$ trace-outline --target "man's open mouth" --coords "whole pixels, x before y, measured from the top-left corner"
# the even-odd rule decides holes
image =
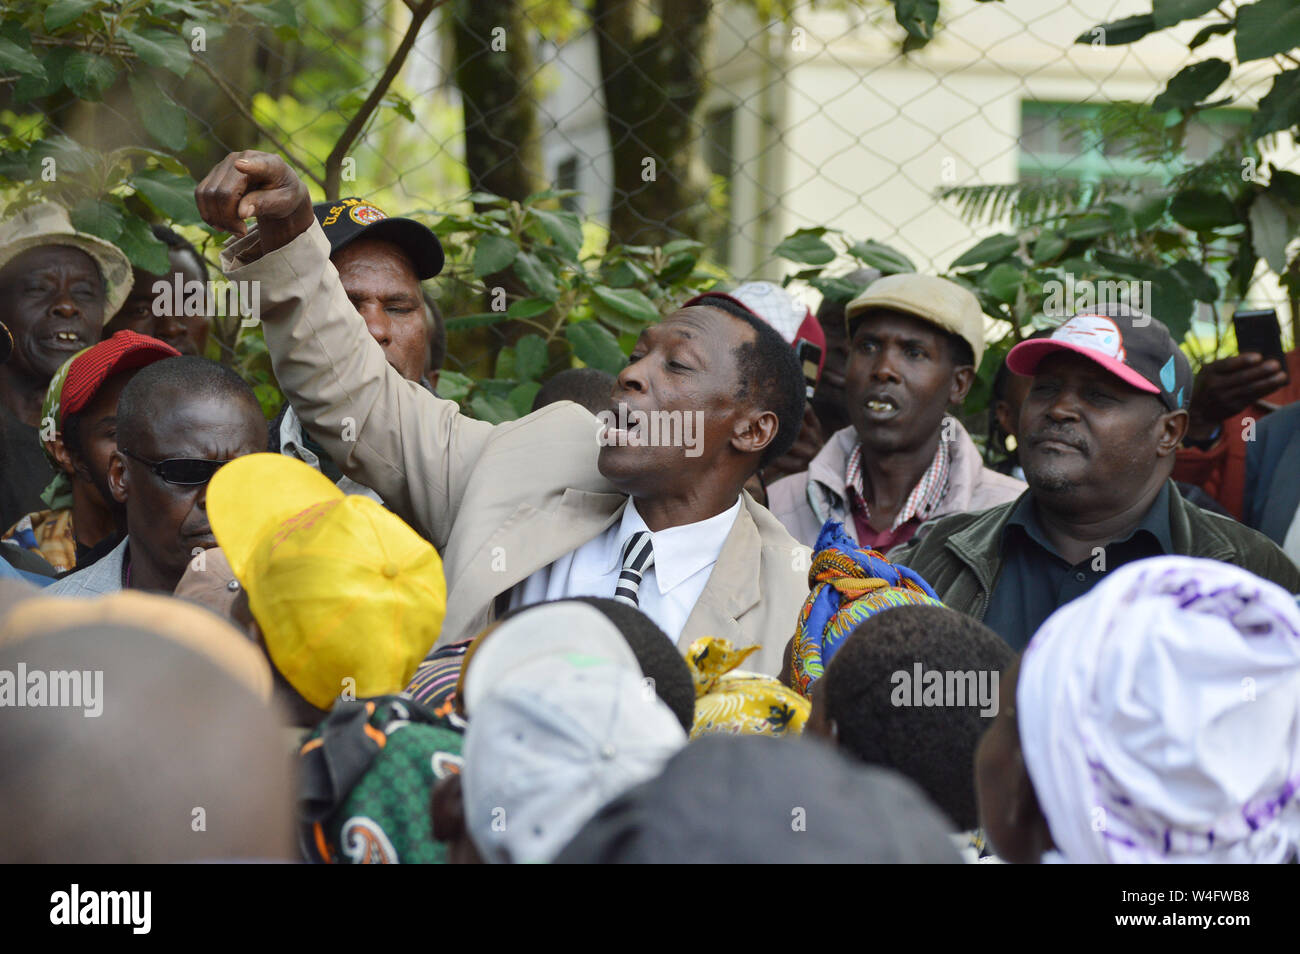
[[[899,405],[897,401],[888,395],[878,395],[867,398],[862,405],[872,417],[885,417],[892,416],[899,411]]]
[[[85,346],[85,341],[80,333],[71,331],[59,331],[44,340],[58,350],[72,350],[79,349]]]

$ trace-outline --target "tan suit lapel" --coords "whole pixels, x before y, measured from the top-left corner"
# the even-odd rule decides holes
[[[677,645],[684,652],[694,640],[704,636],[715,636],[730,639],[736,646],[747,645],[753,641],[744,637],[737,619],[758,604],[761,598],[760,571],[762,543],[758,529],[745,501],[724,543],[722,550],[697,603],[687,620]]]
[[[460,627],[485,620],[496,597],[521,582],[533,573],[597,536],[622,516],[628,498],[620,494],[600,493],[567,488],[558,506],[547,512],[527,503],[518,506],[513,514],[492,533],[459,572],[448,595],[449,626],[444,625],[444,633],[464,631]],[[463,616],[452,608],[463,608]],[[469,638],[471,633],[454,638]]]

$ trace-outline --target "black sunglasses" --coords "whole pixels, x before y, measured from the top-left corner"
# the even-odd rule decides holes
[[[150,467],[153,473],[167,483],[184,486],[194,486],[206,484],[219,468],[230,462],[229,460],[214,460],[190,458],[173,458],[160,461],[152,461],[135,454],[119,446],[118,450],[124,455]]]

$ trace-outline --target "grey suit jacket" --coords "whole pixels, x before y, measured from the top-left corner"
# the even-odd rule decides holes
[[[441,399],[392,370],[344,293],[319,224],[280,249],[262,256],[256,230],[225,248],[222,265],[231,281],[259,280],[266,339],[277,379],[298,414],[347,475],[378,492],[389,507],[434,543],[442,556],[448,587],[447,611],[438,645],[470,637],[494,618],[496,598],[533,573],[596,536],[620,518],[627,501],[597,470],[597,421],[591,413],[570,401],[551,405],[516,421],[496,426],[463,416],[454,402]],[[727,638],[738,647],[761,644],[751,668],[776,675],[807,591],[809,550],[795,541],[768,510],[745,495],[740,513],[678,642],[681,649],[705,634]]]
[[[122,590],[122,574],[129,538],[124,538],[116,547],[90,566],[72,573],[46,587],[43,594],[78,597],[92,597]]]

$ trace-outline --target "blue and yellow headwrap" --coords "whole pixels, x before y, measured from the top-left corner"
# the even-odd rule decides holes
[[[793,688],[806,697],[811,684],[822,676],[833,655],[862,621],[881,610],[903,605],[943,605],[929,584],[910,568],[895,565],[877,551],[863,548],[848,537],[840,523],[827,520],[818,538],[809,573],[810,592],[801,611],[794,637],[791,672]]]

